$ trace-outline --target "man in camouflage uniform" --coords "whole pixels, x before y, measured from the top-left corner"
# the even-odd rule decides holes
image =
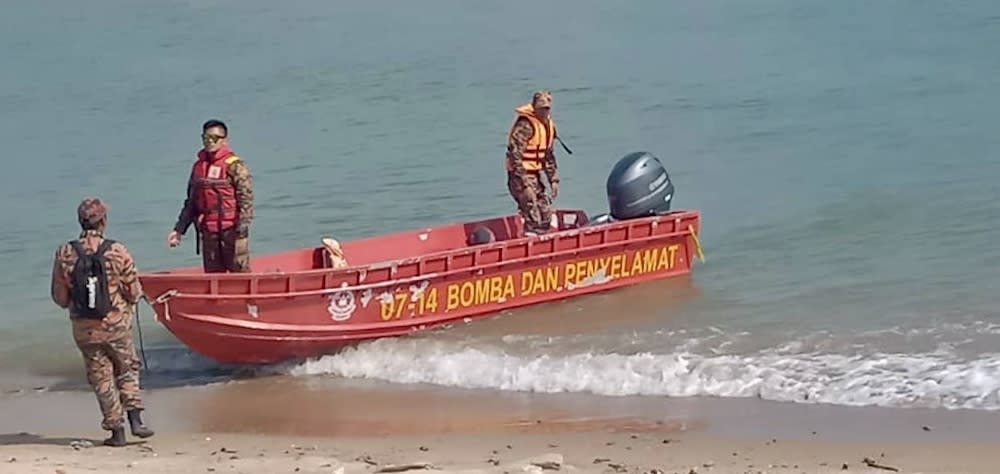
[[[202,140],[204,147],[199,152],[187,185],[187,195],[174,228],[168,236],[168,245],[173,248],[180,244],[181,237],[192,223],[199,232],[204,272],[250,272],[249,231],[254,212],[254,193],[252,176],[246,163],[230,149],[226,124],[217,120],[209,120],[203,126]]]
[[[545,233],[549,230],[552,216],[552,202],[558,196],[560,179],[558,175],[557,164],[552,145],[557,134],[554,122],[551,118],[552,94],[544,90],[533,93],[532,102],[515,109],[517,117],[509,133],[507,151],[507,178],[508,190],[518,205],[519,211],[524,219],[525,235],[535,235]],[[541,175],[542,170],[547,177],[551,190],[551,195],[547,194]]]
[[[73,281],[72,274],[79,257],[71,242],[67,242],[56,250],[51,279],[51,296],[56,304],[69,310],[74,340],[83,356],[88,381],[95,393],[103,416],[102,428],[112,432],[112,436],[104,441],[106,445],[119,447],[125,445],[124,416],[126,412],[133,436],[147,438],[155,433],[144,425],[140,416],[143,406],[139,378],[141,363],[136,355],[132,331],[135,306],[143,295],[134,260],[125,245],[116,241],[106,249],[104,266],[107,277],[107,288],[110,299],[110,311],[101,319],[81,316],[81,311],[72,301]],[[102,244],[107,222],[107,206],[96,198],[86,198],[78,206],[78,220],[82,229],[78,241],[87,254],[93,254]]]

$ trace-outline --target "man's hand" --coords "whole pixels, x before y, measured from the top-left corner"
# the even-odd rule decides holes
[[[180,244],[182,237],[175,229],[168,234],[167,241],[169,247],[172,248],[176,247]]]
[[[560,182],[556,181],[555,182],[551,182],[552,198],[554,199],[558,196],[559,192],[559,183]]]
[[[249,242],[247,238],[242,237],[235,239],[234,244],[234,253],[237,255],[243,255],[249,253]]]
[[[525,185],[523,189],[526,198],[530,201],[536,201],[538,197],[533,187]]]

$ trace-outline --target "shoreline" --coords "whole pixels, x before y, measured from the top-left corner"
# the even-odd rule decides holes
[[[99,412],[92,393],[75,391],[34,392],[0,397],[0,464],[14,457],[18,472],[75,472],[80,469],[108,472],[211,472],[291,472],[298,466],[300,472],[374,472],[387,463],[429,462],[438,468],[479,472],[520,472],[533,456],[550,455],[550,462],[561,456],[561,469],[583,472],[717,472],[891,472],[862,464],[865,457],[906,472],[996,472],[1000,457],[995,448],[1000,442],[1000,413],[968,410],[856,407],[771,402],[754,399],[668,399],[657,397],[605,397],[581,394],[545,394],[453,389],[422,385],[404,386],[371,381],[275,376],[201,386],[146,390],[146,420],[158,435],[143,442],[130,437],[130,447],[115,449],[99,446],[106,433],[99,428]],[[76,440],[90,440],[94,447],[71,446]]]

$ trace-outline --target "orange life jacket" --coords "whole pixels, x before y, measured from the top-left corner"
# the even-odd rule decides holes
[[[537,172],[543,169],[543,161],[552,149],[556,132],[554,120],[550,117],[546,125],[534,114],[533,104],[525,104],[515,109],[517,116],[514,123],[515,125],[518,118],[523,117],[529,120],[533,128],[533,133],[522,153],[522,162],[525,170],[529,172]],[[512,160],[508,153],[506,160],[506,169],[511,172],[514,168]],[[513,124],[508,136],[508,143],[514,130]]]
[[[194,187],[193,191],[196,209],[201,216],[200,223],[200,228],[204,231],[215,233],[231,228],[238,222],[238,206],[234,187],[230,181],[227,168],[232,164],[240,159],[228,149],[217,152],[214,157],[209,156],[203,149],[199,154],[199,159],[193,164],[192,177]]]

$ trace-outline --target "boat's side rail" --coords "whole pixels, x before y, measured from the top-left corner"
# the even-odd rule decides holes
[[[318,275],[261,275],[242,282],[214,279],[208,282],[208,293],[176,291],[170,298],[203,300],[278,299],[317,296],[343,291],[366,291],[417,283],[435,279],[449,279],[461,274],[501,271],[508,267],[525,267],[529,261],[539,266],[548,261],[587,254],[607,253],[619,248],[646,246],[650,243],[688,235],[698,239],[699,213],[691,212],[668,216],[663,220],[652,219],[635,222],[623,221],[628,224],[575,229],[535,239],[501,242],[437,256],[416,257],[365,268],[326,272]],[[690,259],[690,247],[685,245],[686,258]]]

